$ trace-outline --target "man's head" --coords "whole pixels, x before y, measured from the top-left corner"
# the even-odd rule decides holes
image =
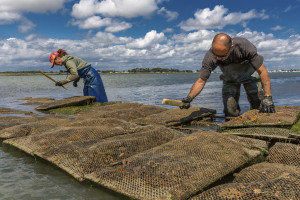
[[[224,60],[228,57],[232,50],[233,46],[233,42],[230,36],[224,33],[220,33],[215,36],[212,43],[212,53],[216,56],[218,60]]]

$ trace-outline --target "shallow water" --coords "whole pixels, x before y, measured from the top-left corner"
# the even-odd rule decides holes
[[[119,195],[115,194],[107,190],[93,186],[87,183],[80,183],[70,176],[61,170],[45,162],[38,160],[36,160],[32,157],[11,147],[0,145],[0,157],[1,163],[0,172],[1,176],[0,181],[0,199],[32,200],[37,199],[35,200],[66,199],[74,200],[83,199],[89,199],[94,200],[105,199],[109,200],[124,199]]]
[[[61,170],[53,166],[35,159],[13,148],[0,145],[0,199],[98,199],[102,200],[111,199],[124,199],[124,197],[117,195],[102,188],[94,187],[88,184],[80,183],[70,176]],[[104,83],[109,101],[137,102],[145,104],[161,106],[169,108],[173,107],[160,104],[163,98],[176,99],[180,100],[187,95],[192,85],[198,77],[198,74],[114,74],[112,75],[101,75]],[[36,105],[20,105],[25,102],[21,99],[28,97],[48,97],[58,99],[74,96],[81,96],[83,83],[80,80],[79,85],[76,89],[70,84],[66,85],[68,90],[53,86],[55,84],[43,76],[0,76],[0,107],[6,107],[39,113],[33,110]],[[300,106],[300,73],[271,73],[273,99],[276,106],[282,106],[287,105]],[[219,79],[219,74],[212,74],[203,91],[192,103],[193,106],[205,107],[217,110],[218,115],[223,116],[222,112],[223,108],[221,91],[222,83]],[[240,104],[243,113],[250,108],[249,107],[244,90],[242,88]],[[52,76],[57,80],[65,79],[65,76]]]

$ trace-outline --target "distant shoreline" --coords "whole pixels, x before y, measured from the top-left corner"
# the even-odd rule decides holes
[[[41,73],[37,72],[0,72],[0,76],[25,76],[38,75],[42,75]],[[47,73],[49,75],[65,75],[68,73],[66,72],[44,72]]]
[[[98,72],[101,74],[189,74],[200,73],[198,72],[118,72],[114,71],[116,72]],[[0,72],[0,76],[26,76],[39,75],[43,75],[39,72]],[[295,73],[300,73],[300,70],[276,70],[272,71],[269,71],[269,73],[288,73],[286,72]],[[47,73],[49,75],[66,75],[69,73],[67,72],[44,72]],[[220,72],[211,72],[214,73],[222,73]]]
[[[197,72],[98,72],[101,74],[184,74],[188,74],[199,73]],[[0,76],[25,76],[38,75],[42,75],[41,73],[37,72],[0,72]],[[46,74],[51,75],[66,75],[69,73],[67,72],[45,72]]]

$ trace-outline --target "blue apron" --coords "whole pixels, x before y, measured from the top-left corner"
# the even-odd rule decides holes
[[[107,96],[105,90],[102,80],[99,74],[94,68],[89,65],[89,66],[86,67],[79,70],[78,69],[78,74],[81,79],[82,77],[84,81],[84,85],[83,92],[84,96],[95,96],[96,98],[96,102],[102,102],[100,103],[108,102]]]

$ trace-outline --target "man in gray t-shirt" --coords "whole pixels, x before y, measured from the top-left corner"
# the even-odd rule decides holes
[[[208,50],[203,60],[198,80],[193,85],[187,97],[182,100],[184,103],[188,103],[187,105],[180,108],[190,108],[190,103],[202,90],[205,85],[207,80],[210,76],[211,73],[218,65],[223,73],[220,77],[223,82],[222,94],[224,107],[224,112],[226,116],[238,116],[240,112],[240,108],[238,103],[240,95],[240,87],[243,83],[250,105],[250,109],[258,109],[264,113],[275,113],[275,108],[272,100],[271,85],[269,75],[267,70],[263,63],[263,57],[257,53],[256,47],[251,42],[244,38],[232,38],[226,34],[220,33],[215,36],[212,43],[212,48]]]

